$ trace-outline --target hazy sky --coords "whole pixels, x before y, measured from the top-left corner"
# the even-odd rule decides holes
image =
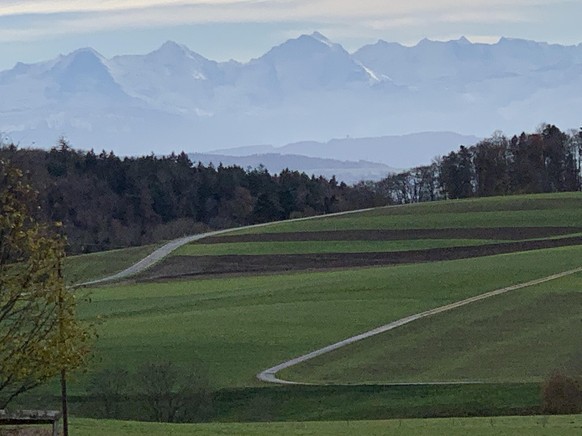
[[[107,57],[117,54],[150,52],[167,40],[174,40],[207,57],[217,60],[237,59],[243,61],[260,55],[272,46],[292,37],[317,30],[351,50],[380,39],[413,45],[424,37],[442,40],[455,39],[463,35],[475,42],[496,42],[500,36],[523,38],[565,44],[582,43],[582,2],[578,0],[296,0],[26,0],[0,0],[0,70],[12,67],[17,61],[32,62],[51,58],[83,46],[91,46]]]

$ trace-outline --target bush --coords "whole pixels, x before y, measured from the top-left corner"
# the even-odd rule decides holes
[[[555,373],[544,382],[542,389],[542,409],[543,413],[554,414],[570,414],[582,411],[582,389],[579,381],[572,377],[567,376],[561,373]]]
[[[93,411],[96,416],[102,418],[112,418],[117,419],[122,418],[121,411],[122,404],[128,400],[129,388],[129,375],[128,371],[122,368],[116,367],[100,371],[93,376],[90,381],[87,390],[88,394],[96,401],[97,406]]]
[[[121,368],[109,368],[95,374],[90,381],[87,391],[88,395],[86,404],[81,406],[83,415],[98,418],[144,420],[163,422],[198,422],[208,420],[212,414],[212,391],[209,384],[207,372],[201,364],[195,363],[184,368],[175,366],[172,362],[148,362],[143,364],[132,374]]]
[[[205,420],[211,409],[211,393],[205,372],[195,364],[183,372],[170,362],[156,362],[143,364],[137,371],[137,383],[138,397],[142,399],[149,419],[161,422],[189,422]]]

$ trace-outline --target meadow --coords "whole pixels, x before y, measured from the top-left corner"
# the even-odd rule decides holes
[[[582,198],[579,193],[488,198],[394,206],[343,214],[301,219],[231,230],[199,240],[180,248],[149,271],[143,278],[163,279],[180,276],[184,277],[276,273],[334,268],[339,270],[376,265],[390,265],[442,261],[582,244],[581,210]]]
[[[234,424],[169,424],[79,419],[72,421],[72,430],[79,436],[99,434],[118,435],[190,435],[238,435],[269,436],[274,434],[281,435],[306,436],[310,435],[327,436],[363,434],[372,436],[392,434],[416,436],[416,435],[429,436],[437,435],[462,436],[469,434],[477,436],[504,435],[542,436],[549,435],[556,436],[579,435],[582,428],[582,417],[579,415],[567,416],[550,416],[475,418],[415,419],[359,421],[309,422],[270,423]]]
[[[582,223],[582,193],[560,193],[552,194],[524,195],[432,202],[379,208],[354,214],[342,215],[275,223],[267,226],[246,228],[228,234],[242,234],[315,231],[361,229],[384,229],[455,228],[553,226],[576,227]]]
[[[134,247],[87,254],[83,255],[69,256],[65,258],[63,272],[65,279],[68,284],[75,284],[97,279],[119,272],[134,264],[149,254],[157,248],[157,245],[147,245],[149,246]]]
[[[382,419],[396,417],[482,415],[535,413],[539,408],[539,382],[556,369],[576,368],[582,343],[577,336],[581,298],[582,274],[514,292],[422,320],[321,357],[280,374],[294,381],[331,384],[317,387],[271,387],[255,379],[258,372],[286,360],[409,315],[500,288],[580,267],[582,244],[463,259],[381,266],[326,269],[324,264],[306,270],[176,277],[153,280],[144,275],[132,281],[78,290],[82,318],[96,324],[95,355],[86,373],[78,374],[70,384],[71,395],[80,404],[86,401],[86,390],[91,376],[102,369],[121,367],[132,371],[144,362],[171,361],[181,368],[204,367],[215,392],[215,419],[224,421]],[[447,239],[396,237],[392,240],[354,239],[294,240],[293,233],[329,231],[347,232],[418,229],[494,229],[498,227],[521,229],[548,228],[548,235],[530,236],[526,239],[558,239],[580,234],[582,219],[582,194],[559,194],[492,198],[381,208],[354,214],[308,219],[237,230],[181,247],[172,257],[192,259],[228,255],[253,256],[343,254],[356,256],[360,253],[439,249],[446,250],[465,245],[484,246],[509,239],[452,237]],[[151,251],[152,247],[69,258],[69,277],[93,277],[116,271]],[[428,386],[382,386],[396,382],[432,382],[437,381],[481,381],[485,384]],[[291,233],[287,241],[269,240],[269,234]],[[261,240],[251,240],[257,235],[267,235]]]
[[[321,253],[355,253],[370,252],[403,251],[446,247],[483,245],[491,243],[499,243],[503,241],[481,239],[432,239],[428,240],[406,240],[384,241],[296,241],[279,242],[277,241],[267,242],[222,243],[218,244],[193,243],[183,246],[174,252],[173,256],[206,256],[229,255],[233,254],[240,255],[296,254]]]
[[[568,247],[456,261],[333,271],[138,283],[103,287],[90,291],[91,303],[80,306],[83,317],[90,320],[100,317],[99,339],[96,345],[99,366],[116,365],[131,367],[139,362],[164,358],[185,365],[194,360],[204,362],[209,368],[215,387],[253,386],[259,383],[255,378],[257,372],[282,361],[408,315],[493,290],[577,267],[582,253],[582,247]],[[536,375],[541,378],[554,368],[548,366]]]
[[[580,310],[582,306],[582,273],[538,285],[521,289],[415,322],[395,330],[366,340],[310,361],[282,373],[281,378],[317,383],[380,383],[403,382],[461,382],[465,381],[498,382],[535,382],[555,371],[579,375],[582,370],[582,338],[580,334]]]

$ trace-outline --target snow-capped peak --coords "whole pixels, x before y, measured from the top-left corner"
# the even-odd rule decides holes
[[[315,31],[309,36],[324,44],[330,47],[333,47],[334,45],[329,39],[319,32]]]
[[[273,48],[262,57],[263,58],[304,58],[312,53],[320,53],[343,52],[347,54],[341,45],[333,43],[327,38],[319,32],[315,32],[310,35],[304,34],[296,38],[287,40],[287,41]]]
[[[65,77],[98,76],[96,75],[109,76],[110,73],[107,60],[98,52],[91,48],[83,48],[66,55],[61,55],[54,64],[51,69],[52,73]]]
[[[171,56],[182,56],[190,53],[190,50],[185,46],[169,40],[163,44],[156,50],[149,54]]]
[[[151,58],[155,58],[160,61],[167,63],[178,62],[183,59],[189,59],[199,63],[211,62],[206,58],[191,50],[186,46],[172,41],[167,41],[156,50],[145,56]]]
[[[94,65],[100,64],[106,66],[107,61],[101,54],[92,48],[87,47],[78,49],[66,55],[59,56],[58,61],[56,65],[60,66],[61,68],[65,68],[75,63],[81,63],[88,67],[91,65],[96,66]]]

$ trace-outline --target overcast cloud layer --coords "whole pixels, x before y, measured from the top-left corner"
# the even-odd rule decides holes
[[[380,39],[411,44],[425,37],[436,39],[452,39],[463,35],[475,42],[494,42],[501,36],[517,37],[566,44],[582,43],[582,29],[577,22],[582,13],[582,2],[561,0],[476,0],[467,1],[455,0],[282,0],[104,0],[99,1],[89,0],[3,0],[0,4],[0,49],[4,55],[0,62],[0,68],[6,68],[18,60],[31,61],[51,57],[60,52],[65,52],[81,45],[92,45],[106,55],[132,51],[143,52],[150,50],[167,39],[176,39],[212,58],[234,58],[242,60],[246,57],[258,56],[264,48],[300,33],[318,30],[350,49]]]

